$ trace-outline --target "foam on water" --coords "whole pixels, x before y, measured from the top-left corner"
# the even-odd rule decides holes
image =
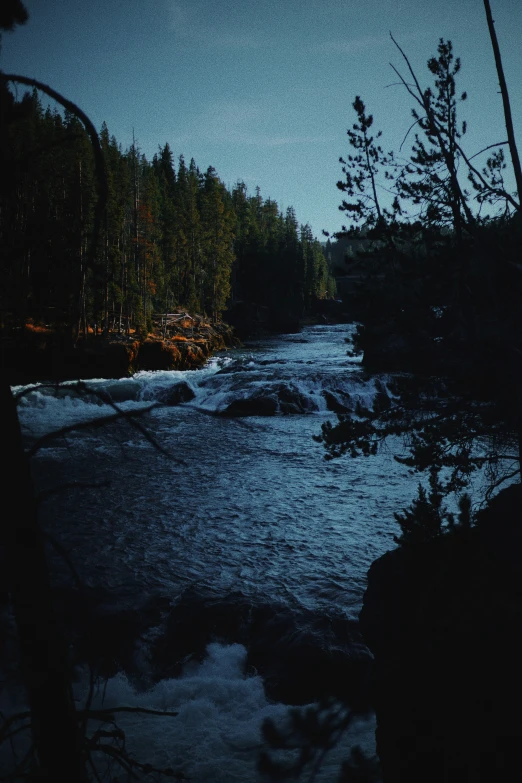
[[[347,355],[345,337],[351,326],[306,329],[299,337],[289,336],[226,353],[201,371],[140,373],[131,380],[99,382],[111,389],[131,383],[140,386],[140,399],[119,403],[126,410],[149,404],[166,388],[184,380],[196,394],[194,401],[175,407],[160,404],[142,421],[160,444],[176,459],[170,462],[126,422],[82,432],[47,444],[33,464],[39,490],[68,482],[104,487],[55,495],[41,510],[45,528],[76,556],[76,567],[87,582],[98,580],[112,590],[128,581],[153,592],[159,590],[172,597],[190,585],[227,594],[238,590],[257,599],[259,593],[272,602],[281,598],[314,611],[334,605],[356,618],[371,561],[392,546],[397,529],[392,512],[410,502],[417,489],[417,480],[387,452],[370,459],[324,461],[324,448],[313,440],[326,418],[336,418],[327,408],[324,389],[346,396],[346,403],[369,405],[378,388]],[[309,415],[277,415],[269,417],[226,418],[213,415],[234,399],[256,393],[271,394],[275,388],[293,389],[316,400],[317,409]],[[21,418],[34,435],[89,415],[93,418],[112,409],[72,397],[38,397],[38,389],[22,405]]]
[[[14,387],[13,391],[19,398],[19,417],[27,438],[38,438],[50,432],[114,414],[114,407],[103,402],[103,395],[107,395],[122,412],[138,411],[152,404],[162,403],[172,388],[183,381],[196,396],[189,406],[210,413],[222,413],[234,401],[266,396],[297,395],[305,404],[306,412],[330,416],[325,393],[329,394],[343,405],[358,402],[364,406],[370,406],[376,392],[375,381],[362,378],[359,359],[347,357],[346,344],[340,335],[352,333],[354,327],[347,325],[342,327],[316,327],[306,330],[303,338],[291,335],[256,346],[252,349],[237,349],[210,359],[202,369],[187,371],[145,371],[136,373],[133,377],[116,380],[96,379],[82,382],[82,390],[72,381],[58,384],[36,384],[25,387]],[[325,339],[331,340],[326,351]]]
[[[162,680],[148,693],[137,693],[122,674],[109,681],[104,700],[100,691],[92,707],[140,706],[152,709],[179,712],[176,718],[168,718],[131,714],[119,714],[116,721],[125,732],[128,749],[136,759],[162,768],[169,767],[182,772],[194,783],[228,783],[232,781],[255,781],[259,779],[256,767],[260,751],[265,748],[261,733],[261,724],[265,718],[271,718],[279,727],[286,724],[288,713],[287,705],[270,703],[265,696],[262,679],[254,674],[244,674],[246,651],[242,645],[234,644],[229,646],[213,643],[208,646],[206,659],[200,664],[188,664],[179,679]],[[370,756],[375,753],[374,733],[375,723],[373,716],[357,719],[342,743],[330,754],[317,780],[326,782],[335,779],[334,770],[338,770],[342,760],[348,757],[350,747],[358,743]]]
[[[20,422],[27,437],[38,438],[48,433],[83,422],[89,422],[115,413],[113,405],[104,403],[103,396],[107,395],[118,409],[124,412],[139,411],[161,400],[163,394],[178,383],[184,382],[195,391],[210,377],[231,361],[228,356],[212,358],[201,370],[141,372],[137,373],[131,378],[123,378],[118,380],[94,379],[80,382],[81,389],[75,381],[52,384],[39,383],[26,386],[13,387],[12,392],[18,399],[18,410]]]
[[[216,595],[240,594],[321,614],[331,609],[357,617],[369,563],[391,545],[395,529],[391,512],[410,493],[404,483],[404,469],[383,456],[371,461],[325,463],[322,447],[311,439],[326,417],[335,417],[327,408],[324,390],[367,406],[377,391],[374,382],[365,378],[358,363],[347,356],[344,337],[351,327],[324,327],[227,353],[198,371],[139,373],[131,379],[88,381],[90,387],[110,394],[124,412],[150,405],[177,383],[186,382],[197,396],[192,402],[176,407],[156,407],[145,422],[160,444],[184,463],[166,460],[148,442],[121,422],[105,430],[86,430],[39,452],[33,467],[39,490],[73,481],[100,487],[58,494],[42,507],[42,524],[69,552],[82,578],[116,593],[121,588],[176,597],[188,587],[207,589]],[[244,671],[246,650],[240,645],[212,645],[204,662],[187,666],[179,679],[162,680],[149,693],[138,693],[122,674],[109,682],[105,706],[118,703],[180,711],[175,719],[123,714],[119,718],[134,756],[157,766],[181,769],[193,781],[255,781],[263,718],[285,721],[287,706],[268,702],[261,677]],[[98,398],[79,397],[72,384],[57,391],[38,386],[20,399],[20,417],[28,438],[115,412]],[[250,394],[271,394],[276,387],[294,390],[315,402],[313,415],[236,419],[204,415],[221,411],[234,399]],[[353,725],[359,736],[331,754],[319,780],[333,781],[352,741],[372,746],[374,725],[371,720]]]
[[[262,679],[258,675],[245,673],[246,649],[240,644],[224,645],[213,643],[208,646],[206,659],[201,664],[188,664],[178,679],[162,680],[149,692],[138,692],[122,673],[97,688],[90,709],[109,709],[124,706],[178,713],[177,717],[157,716],[135,713],[116,713],[116,724],[124,731],[127,753],[136,760],[160,768],[171,768],[184,774],[192,783],[252,783],[262,779],[256,769],[260,751],[268,749],[262,738],[261,725],[267,717],[282,728],[288,723],[288,706],[270,703],[265,696]],[[336,779],[342,761],[348,757],[352,746],[357,745],[370,757],[375,755],[375,720],[373,715],[357,717],[340,743],[328,754],[316,780],[325,783]],[[13,767],[12,747],[20,760],[29,747],[29,731],[18,734],[13,746],[6,742],[0,746],[0,770],[7,774]],[[21,688],[4,689],[0,695],[0,708],[6,718],[26,709]],[[84,709],[88,690],[87,682],[75,686],[75,699],[78,709]],[[99,752],[95,757],[98,772],[104,780],[109,757]],[[99,720],[90,720],[88,730],[90,736],[102,725]],[[123,772],[112,762],[112,775]],[[112,726],[107,724],[103,727],[110,730]],[[150,780],[143,775],[139,780]]]

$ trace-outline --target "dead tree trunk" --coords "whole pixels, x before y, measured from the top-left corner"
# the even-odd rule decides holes
[[[518,194],[518,202],[520,207],[522,196],[522,169],[515,138],[509,96],[506,82],[504,74],[500,50],[497,38],[489,0],[484,0],[485,9],[488,27],[493,49],[498,78],[502,97],[504,114],[509,147]]]

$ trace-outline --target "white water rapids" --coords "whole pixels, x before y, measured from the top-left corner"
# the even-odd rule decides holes
[[[355,618],[360,608],[366,573],[371,561],[391,547],[397,527],[392,514],[411,500],[417,481],[385,451],[376,457],[325,461],[322,446],[311,439],[326,419],[337,419],[328,409],[322,392],[329,391],[342,400],[369,402],[375,391],[374,381],[365,379],[358,361],[347,356],[346,336],[351,326],[324,326],[222,354],[201,371],[140,373],[130,380],[90,382],[94,388],[113,390],[114,397],[134,397],[118,404],[127,411],[160,399],[164,390],[183,379],[197,395],[191,402],[175,407],[159,406],[141,420],[161,445],[183,464],[168,460],[128,424],[119,422],[106,428],[72,433],[47,444],[34,459],[35,478],[45,489],[71,480],[103,487],[62,491],[44,505],[43,518],[69,549],[82,576],[114,586],[133,581],[141,588],[175,592],[186,586],[206,586],[219,593],[234,590],[277,598],[313,609],[334,604]],[[74,395],[55,397],[52,389],[43,388],[21,398],[20,419],[29,438],[71,423],[112,413],[112,409]],[[231,418],[211,415],[222,410],[236,398],[272,393],[274,388],[290,388],[310,401],[310,414]]]
[[[210,596],[217,601],[231,595],[255,606],[275,606],[298,619],[296,628],[318,619],[356,621],[365,587],[366,573],[372,561],[394,545],[392,536],[399,532],[392,513],[410,503],[419,481],[386,450],[371,458],[325,460],[323,446],[314,441],[323,421],[337,419],[327,406],[328,399],[353,408],[356,399],[368,404],[376,391],[375,379],[366,378],[359,361],[348,355],[352,325],[306,327],[300,334],[281,336],[221,354],[200,371],[142,373],[120,381],[89,381],[88,386],[108,393],[124,412],[161,401],[139,421],[176,460],[168,459],[127,422],[119,421],[102,428],[84,429],[47,441],[32,460],[37,488],[47,490],[75,482],[79,484],[52,494],[42,505],[42,524],[65,547],[81,579],[130,601],[158,595],[179,607],[187,594]],[[245,642],[231,631],[218,633],[205,661],[183,671],[182,679],[161,679],[147,693],[137,694],[122,673],[110,682],[108,698],[181,711],[180,717],[158,724],[159,718],[127,719],[128,742],[139,757],[150,752],[149,762],[174,765],[194,781],[254,781],[260,722],[264,716],[282,717],[286,707],[266,699],[261,676],[245,669]],[[19,412],[27,443],[61,427],[114,412],[97,398],[79,396],[69,384],[57,390],[43,385],[20,397]],[[235,400],[272,399],[276,416],[218,416]],[[174,406],[163,404],[174,384],[186,383],[194,393],[193,400]],[[357,741],[371,747],[373,722],[358,724]],[[68,580],[68,566],[53,556],[54,575],[60,583]],[[334,780],[331,765],[319,779]],[[347,751],[345,744],[334,757],[337,763]]]

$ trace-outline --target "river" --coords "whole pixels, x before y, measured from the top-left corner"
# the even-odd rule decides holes
[[[255,763],[260,745],[259,725],[266,716],[283,721],[289,703],[313,702],[320,690],[348,698],[367,668],[368,655],[358,637],[357,622],[369,564],[392,546],[398,528],[392,513],[410,503],[418,480],[386,450],[368,458],[325,460],[323,447],[313,439],[325,421],[337,419],[331,407],[369,403],[386,378],[366,377],[359,360],[349,354],[353,325],[307,326],[302,332],[254,342],[214,357],[202,371],[141,373],[120,381],[88,381],[88,387],[109,395],[126,412],[157,405],[138,420],[169,455],[165,455],[126,420],[61,435],[43,442],[32,461],[37,489],[51,493],[41,506],[42,525],[65,548],[81,580],[101,596],[97,613],[113,619],[135,610],[152,615],[119,672],[109,680],[105,700],[180,710],[178,719],[128,718],[125,725],[131,747],[154,763],[174,766],[195,781],[256,781]],[[114,412],[99,396],[79,395],[70,384],[57,389],[43,385],[29,391],[18,388],[20,418],[28,447],[48,432]],[[335,766],[355,740],[371,752],[374,728],[372,715],[357,721],[342,747],[331,754],[320,779],[333,780]],[[54,580],[61,587],[71,582],[64,558],[50,554]],[[190,389],[192,398],[178,405],[166,404],[173,388]],[[276,415],[231,415],[248,409]],[[351,661],[359,664],[345,677]]]

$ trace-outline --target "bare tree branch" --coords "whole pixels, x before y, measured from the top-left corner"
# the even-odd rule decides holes
[[[487,146],[476,153],[469,157],[469,161],[486,151],[490,149],[502,146],[508,144],[508,141],[505,141],[496,143]]]
[[[471,163],[471,158],[468,158],[458,141],[455,141],[455,145],[469,169],[478,178],[485,189],[492,194],[498,195],[507,200],[517,210],[521,207],[508,192],[502,189],[492,187],[483,176]],[[494,147],[498,145],[490,145]]]
[[[176,712],[157,710],[141,707],[129,707],[123,706],[113,708],[78,711],[78,716],[84,716],[84,712],[88,719],[111,721],[114,714],[123,712],[127,713],[146,714],[169,717],[176,717],[180,714]]]
[[[119,411],[116,413],[81,422],[70,424],[46,434],[40,437],[27,452],[28,457],[34,456],[43,446],[57,438],[65,435],[71,432],[84,430],[90,428],[97,428],[122,419],[129,420],[138,415],[144,415],[157,406],[157,402],[147,407],[134,411]]]
[[[419,118],[414,121],[406,133],[401,144],[399,148],[399,151],[401,151],[404,144],[409,134],[415,125],[419,123],[420,122],[422,118],[419,117]]]

